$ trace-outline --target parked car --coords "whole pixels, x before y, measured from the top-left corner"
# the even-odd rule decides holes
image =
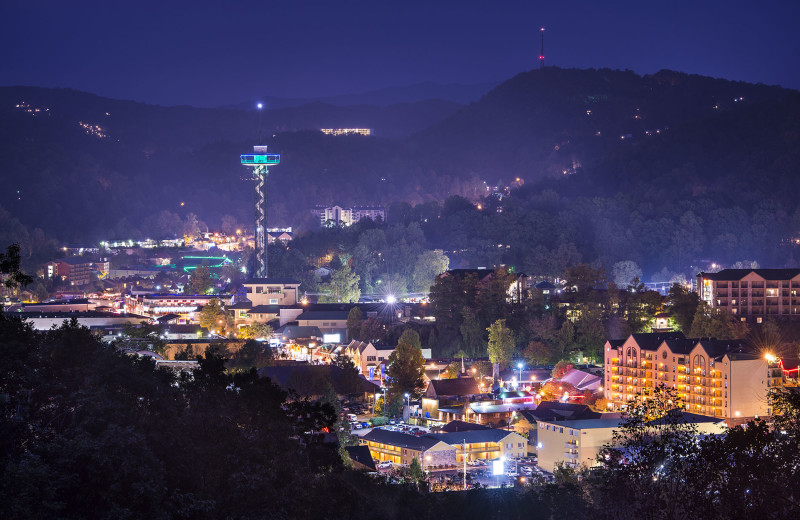
[[[379,462],[376,466],[377,468],[382,469],[388,469],[392,468],[393,464],[391,461],[382,461],[384,462]]]

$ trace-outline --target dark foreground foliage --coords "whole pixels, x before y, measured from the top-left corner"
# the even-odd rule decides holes
[[[570,471],[559,472],[556,483],[528,489],[474,490],[464,493],[427,493],[412,485],[387,485],[344,467],[334,446],[324,444],[316,432],[335,423],[333,407],[292,399],[269,381],[251,372],[224,373],[224,362],[212,353],[201,359],[201,367],[191,379],[155,369],[150,361],[125,356],[97,341],[90,331],[73,323],[39,334],[17,319],[0,314],[0,406],[0,518],[270,518],[281,519],[358,518],[504,518],[635,518],[686,518],[785,517],[797,507],[798,424],[796,407],[788,406],[780,419],[780,430],[774,435],[761,424],[733,432],[724,442],[700,446],[695,473],[680,471],[682,481],[663,476],[655,482],[645,465],[639,473],[612,465],[581,479]]]

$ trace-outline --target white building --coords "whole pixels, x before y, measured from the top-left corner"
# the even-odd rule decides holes
[[[369,218],[376,221],[379,218],[384,221],[386,220],[385,208],[378,206],[363,206],[345,207],[337,205],[327,207],[319,206],[313,209],[312,213],[320,219],[320,226],[337,225],[349,226],[358,222],[363,218]]]

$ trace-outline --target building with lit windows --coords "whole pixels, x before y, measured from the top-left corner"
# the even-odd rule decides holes
[[[712,308],[720,309],[743,319],[752,319],[760,324],[765,317],[800,317],[800,269],[726,269],[716,273],[706,273],[702,272],[697,275],[697,285],[700,298]]]
[[[300,281],[290,278],[255,278],[245,282],[243,285],[245,289],[247,298],[253,306],[266,305],[291,306],[298,303],[297,293]]]
[[[44,269],[47,278],[59,278],[63,281],[67,282],[71,286],[79,286],[91,283],[91,273],[95,263],[84,258],[76,257],[51,261],[45,264]]]
[[[374,459],[383,461],[388,460],[396,464],[408,465],[413,458],[417,458],[424,468],[431,467],[452,466],[476,459],[489,460],[499,458],[523,457],[527,455],[527,439],[512,430],[494,429],[481,429],[446,433],[426,434],[419,436],[375,428],[361,438],[361,443],[368,446]]]
[[[367,446],[374,460],[379,461],[390,461],[395,464],[409,465],[415,457],[419,461],[423,469],[434,467],[451,467],[456,465],[456,448],[442,441],[427,435],[420,436],[376,428],[360,438],[360,443]]]
[[[771,414],[767,401],[769,389],[782,385],[782,372],[779,359],[758,352],[744,340],[686,339],[681,332],[665,333],[634,334],[624,340],[609,340],[604,346],[605,377],[605,395],[614,410],[625,408],[630,401],[640,398],[647,399],[653,397],[656,386],[663,385],[676,390],[688,412],[719,418],[732,427],[758,417],[765,417]]]
[[[560,462],[572,468],[597,466],[597,455],[606,445],[613,445],[613,433],[623,425],[625,419],[613,414],[603,414],[602,418],[593,418],[574,420],[538,421],[536,434],[538,463],[540,468],[552,472]],[[668,413],[675,414],[675,424],[691,424],[698,434],[705,435],[725,433],[724,421],[720,418],[673,410]],[[671,422],[662,417],[647,422],[656,429]]]
[[[386,215],[385,208],[378,206],[364,206],[344,207],[336,205],[326,207],[324,206],[318,206],[311,211],[320,221],[320,226],[350,226],[358,222],[363,218],[368,218],[374,220],[386,220]]]
[[[576,468],[582,465],[589,467],[593,465],[600,450],[606,444],[610,443],[614,430],[619,428],[623,421],[620,417],[613,418],[576,420],[563,422],[537,421],[537,448],[538,466],[544,470],[552,472],[559,462]]]
[[[342,135],[361,135],[368,136],[372,134],[372,129],[366,128],[326,128],[321,130],[321,132],[327,135],[339,136]]]
[[[125,312],[153,318],[157,318],[169,314],[175,314],[180,316],[179,323],[190,323],[197,319],[197,313],[212,300],[217,299],[224,305],[229,305],[232,298],[228,295],[195,295],[173,294],[130,294],[124,296],[124,306]]]
[[[527,456],[527,439],[513,430],[497,429],[476,429],[467,431],[431,434],[427,436],[438,439],[456,448],[456,462],[461,463],[475,459],[489,460],[501,457],[511,458]]]

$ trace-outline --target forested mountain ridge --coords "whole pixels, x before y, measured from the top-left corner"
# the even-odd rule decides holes
[[[502,179],[508,182],[519,175],[531,180],[547,175],[571,174],[581,170],[593,171],[611,156],[624,155],[631,147],[646,144],[656,147],[669,132],[683,131],[700,123],[710,128],[702,141],[719,142],[718,132],[724,132],[730,123],[748,119],[747,110],[769,102],[781,104],[796,96],[796,92],[780,88],[716,79],[664,70],[654,75],[639,76],[629,71],[546,68],[522,73],[498,86],[481,99],[421,132],[417,138],[419,142],[436,142],[440,152],[431,157],[432,163],[447,173],[449,169],[476,171],[492,182]],[[682,154],[688,159],[699,150],[691,149]]]
[[[271,151],[283,154],[281,164],[269,172],[269,223],[307,229],[315,225],[307,209],[318,203],[381,203],[391,207],[389,220],[421,223],[429,248],[441,248],[456,256],[453,266],[510,264],[532,273],[552,274],[579,260],[609,267],[619,260],[635,260],[646,274],[662,270],[687,273],[707,259],[730,263],[747,259],[778,267],[794,261],[794,252],[783,247],[800,229],[796,197],[800,167],[800,94],[791,90],[664,71],[643,77],[627,71],[546,68],[519,74],[465,107],[434,101],[387,107],[334,107],[321,104],[267,111],[263,115],[235,110],[152,106],[60,89],[0,87],[0,162],[7,188],[0,196],[0,206],[20,221],[3,228],[39,228],[61,240],[82,242],[164,233],[170,223],[193,213],[213,227],[228,213],[246,225],[251,220],[252,184],[237,155],[249,151],[260,130]],[[500,193],[483,202],[488,212],[432,204],[455,194],[476,202],[500,185]],[[318,127],[368,126],[375,122],[376,137],[321,135]],[[419,212],[396,205],[402,202],[431,203]]]

